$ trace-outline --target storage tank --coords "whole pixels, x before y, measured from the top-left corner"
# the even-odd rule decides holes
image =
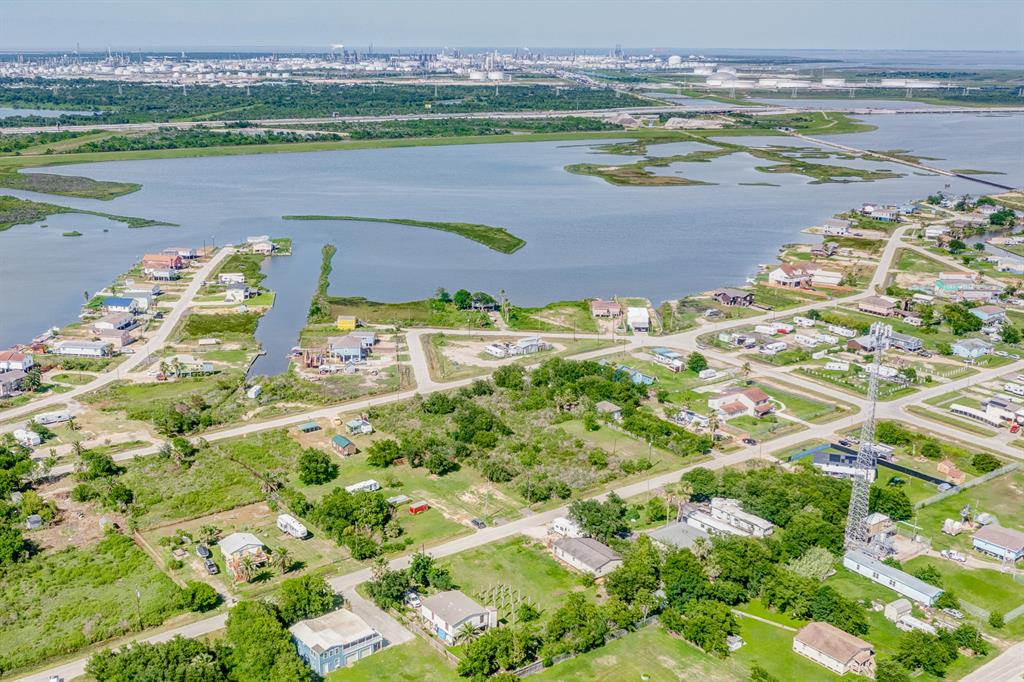
[[[682,57],[678,55],[671,55],[668,59],[668,66],[679,66],[682,62]]]
[[[481,81],[486,79],[486,73],[482,71],[476,70],[471,70],[469,73],[469,80],[476,81]]]
[[[502,81],[506,79],[505,73],[501,71],[496,70],[492,70],[487,73],[488,80],[493,81]]]
[[[822,86],[827,87],[841,87],[845,86],[846,82],[844,78],[826,78],[821,81]]]

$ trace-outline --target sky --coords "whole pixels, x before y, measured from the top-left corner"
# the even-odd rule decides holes
[[[107,49],[309,48],[322,51],[341,43],[363,51],[370,44],[380,47],[566,47],[602,49],[613,47],[648,49],[669,48],[985,50],[1024,50],[1024,3],[1020,0],[375,0],[0,0],[0,51],[39,50]]]

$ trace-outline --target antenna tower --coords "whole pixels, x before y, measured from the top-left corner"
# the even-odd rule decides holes
[[[891,326],[881,323],[873,323],[870,330],[870,336],[874,349],[874,358],[868,380],[868,412],[861,431],[859,447],[845,533],[845,549],[850,550],[857,550],[870,553],[872,549],[869,542],[866,521],[869,511],[869,494],[877,459],[875,444],[876,411],[879,376],[883,354],[892,332]]]

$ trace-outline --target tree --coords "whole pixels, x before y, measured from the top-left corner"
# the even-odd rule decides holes
[[[411,582],[408,573],[402,570],[392,570],[387,567],[387,562],[379,559],[373,570],[373,577],[367,584],[367,590],[376,605],[383,609],[399,606],[403,601],[411,586]]]
[[[827,622],[842,630],[855,635],[862,635],[868,632],[869,627],[866,615],[863,608],[857,603],[843,596],[832,587],[827,585],[819,588],[810,605],[810,613],[813,620],[819,620]]]
[[[447,303],[452,301],[451,296],[447,290],[443,287],[439,287],[435,293],[435,297],[438,301],[442,303]]]
[[[1005,625],[1005,619],[1003,613],[998,611],[992,611],[988,619],[988,622],[990,626],[996,629],[1002,629]]]
[[[606,577],[605,587],[608,593],[628,604],[638,597],[655,592],[660,586],[659,576],[661,565],[661,558],[650,537],[643,534],[624,554],[622,565]]]
[[[692,372],[698,373],[708,368],[708,363],[705,357],[701,354],[697,352],[692,352],[688,358],[687,363],[687,369]]]
[[[950,328],[954,335],[961,336],[967,333],[978,331],[983,327],[982,319],[971,313],[969,308],[961,303],[951,303],[943,307],[943,319]]]
[[[238,572],[243,581],[248,582],[255,576],[257,565],[252,555],[247,554],[242,557],[239,563]]]
[[[330,481],[337,477],[339,468],[330,455],[318,449],[308,448],[303,450],[299,457],[298,463],[299,469],[299,480],[306,485],[319,485]]]
[[[133,682],[140,680],[167,682],[220,682],[230,678],[230,671],[226,660],[229,651],[221,644],[209,644],[201,640],[183,638],[179,635],[169,641],[160,643],[136,642],[117,650],[104,649],[91,657],[86,667],[87,676],[97,682]]]
[[[205,544],[212,544],[217,540],[221,532],[221,530],[216,526],[212,524],[203,524],[198,530],[198,536]]]
[[[229,658],[231,673],[230,679],[239,682],[264,682],[271,679],[277,682],[309,682],[312,677],[311,671],[298,655],[292,640],[278,611],[273,605],[262,601],[243,600],[230,610],[227,618],[225,639],[231,647]]]
[[[293,563],[292,557],[289,551],[286,547],[281,547],[272,555],[272,563],[282,575],[290,571]]]
[[[876,668],[875,682],[910,682],[911,679],[910,674],[899,661],[888,659],[882,659],[877,661]]]
[[[888,486],[884,487],[872,486],[869,495],[869,510],[887,515],[894,520],[905,520],[913,517],[913,505],[905,492],[902,488]]]
[[[282,619],[289,624],[301,620],[320,616],[336,607],[338,598],[321,575],[306,575],[298,577],[287,579],[281,583],[279,600],[279,608]]]
[[[956,642],[951,633],[942,630],[939,635],[931,635],[922,631],[915,630],[905,634],[901,639],[895,659],[909,671],[920,669],[938,677],[943,677],[949,665],[955,661],[958,655]]]
[[[396,461],[401,458],[401,450],[398,442],[392,439],[384,439],[373,442],[367,449],[367,454],[366,463],[371,466],[382,468],[390,466]]]
[[[210,610],[216,607],[220,600],[220,596],[212,586],[204,582],[188,581],[185,588],[180,594],[179,600],[182,607],[190,611],[203,612]]]
[[[832,567],[836,558],[826,548],[818,546],[812,546],[802,555],[792,560],[786,564],[786,568],[799,576],[823,580]]]
[[[462,645],[474,641],[480,633],[473,623],[469,622],[465,622],[462,627],[457,630],[454,640],[455,645]]]
[[[612,537],[628,530],[628,525],[626,521],[626,506],[623,500],[615,493],[611,492],[604,503],[597,500],[577,500],[571,503],[569,509],[569,517],[575,521],[586,534],[599,540],[606,542]]]
[[[465,289],[460,289],[452,296],[452,301],[458,309],[464,310],[471,307],[473,301],[471,293]]]
[[[443,452],[433,452],[424,460],[424,465],[432,475],[442,476],[459,469],[459,464]]]
[[[775,677],[766,670],[758,665],[754,665],[751,669],[750,673],[749,682],[779,682],[778,678]]]
[[[705,651],[723,657],[728,656],[729,652],[726,640],[728,636],[738,634],[740,630],[738,622],[728,606],[719,602],[702,601],[692,603],[687,610],[683,619],[682,628],[678,633],[686,639]]]
[[[947,244],[947,249],[950,253],[957,254],[965,251],[967,247],[966,243],[959,239],[953,239]]]
[[[682,475],[681,480],[688,483],[692,486],[691,499],[699,501],[704,501],[708,500],[718,492],[717,477],[714,471],[703,467],[698,467],[687,472]]]
[[[25,372],[25,376],[21,379],[21,386],[24,391],[29,392],[34,392],[39,390],[42,386],[41,369],[39,366],[34,366]]]
[[[940,444],[933,440],[928,440],[920,447],[920,454],[929,459],[938,459],[942,457],[942,449]]]
[[[1004,323],[1000,330],[1000,334],[1001,340],[1005,343],[1013,345],[1019,344],[1021,341],[1021,332],[1015,327],[1008,323]]]
[[[914,577],[937,587],[942,587],[942,575],[933,565],[926,565],[914,572]]]
[[[994,471],[1002,466],[1002,462],[994,456],[988,453],[976,453],[971,460],[971,466],[982,475]]]
[[[14,563],[25,559],[29,553],[29,546],[20,530],[8,524],[0,522],[0,569],[5,569]]]
[[[666,555],[661,570],[661,576],[669,604],[678,609],[682,608],[691,601],[703,599],[711,592],[711,584],[701,562],[690,549],[678,549],[669,551]]]
[[[957,645],[961,648],[968,649],[977,655],[986,655],[990,648],[988,643],[983,638],[976,626],[965,623],[957,627],[952,633]]]
[[[510,364],[498,368],[493,374],[493,380],[496,386],[507,389],[514,390],[522,390],[526,372],[522,366],[514,364]]]

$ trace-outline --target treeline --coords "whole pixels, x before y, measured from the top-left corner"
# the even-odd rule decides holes
[[[563,117],[550,119],[431,119],[361,123],[338,122],[334,123],[307,124],[288,127],[345,133],[354,140],[501,135],[517,132],[548,133],[621,130],[621,126],[598,119],[581,117]]]
[[[3,78],[0,82],[6,104],[16,107],[100,110],[92,116],[64,115],[58,120],[75,124],[161,122],[191,118],[250,120],[278,118],[327,117],[334,115],[375,115],[414,113],[554,110],[562,111],[639,105],[643,100],[609,90],[538,85],[473,86],[385,85],[310,85],[293,82],[255,85],[245,89],[223,86],[202,86],[185,89],[141,83],[119,83],[82,79],[62,81],[58,89],[46,79],[19,79]],[[53,125],[54,119],[35,116],[0,118],[0,126]]]
[[[79,146],[65,150],[68,153],[99,152],[112,152],[253,145],[262,145],[303,142],[336,141],[344,139],[341,135],[329,133],[309,133],[270,131],[251,133],[221,132],[200,126],[186,129],[163,128],[158,131],[136,135],[118,135],[88,142]]]
[[[93,133],[92,131],[82,132],[68,132],[50,132],[0,136],[0,153],[7,153],[16,152],[31,147],[58,142],[79,137]]]

